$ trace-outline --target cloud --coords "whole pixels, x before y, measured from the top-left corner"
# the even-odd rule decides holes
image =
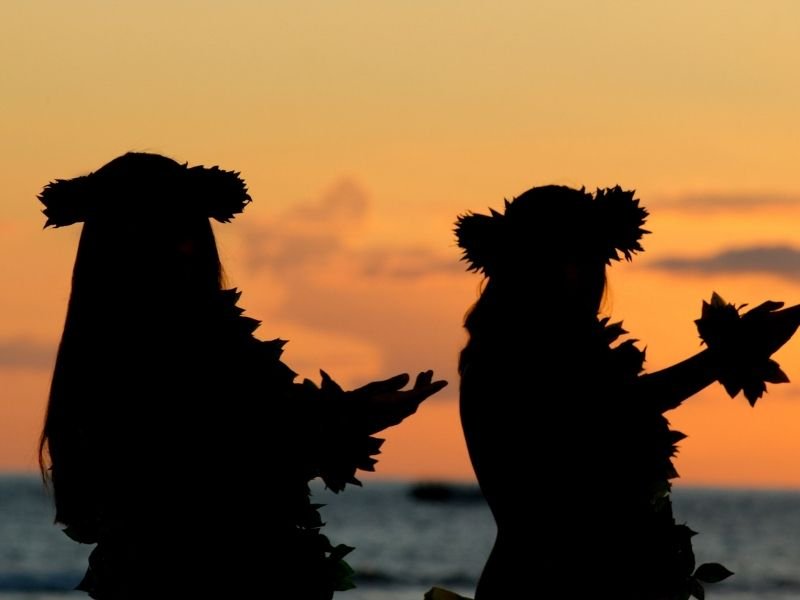
[[[55,360],[56,349],[54,345],[37,342],[26,338],[11,338],[0,341],[0,368],[52,369]]]
[[[359,257],[363,274],[367,276],[378,276],[405,279],[412,279],[438,273],[461,273],[467,270],[464,262],[459,261],[457,256],[446,256],[429,248],[419,247],[402,247],[400,248],[392,248],[372,249],[364,253]]]
[[[369,208],[369,201],[366,193],[361,186],[351,179],[342,179],[326,191],[318,201],[296,205],[282,216],[285,221],[296,222],[303,222],[307,224],[321,224],[326,227],[336,223],[351,221],[359,222],[367,215]]]
[[[796,207],[800,208],[800,195],[775,192],[769,192],[759,193],[755,192],[741,193],[733,192],[729,193],[708,192],[685,195],[681,197],[665,200],[658,205],[659,211],[666,210],[675,210],[683,212],[720,212],[745,211],[770,207],[789,208]]]
[[[246,264],[251,271],[257,271],[266,268],[280,272],[301,268],[330,260],[333,256],[344,251],[341,239],[334,234],[317,234],[269,226],[264,226],[259,228],[252,228],[245,234],[246,256]]]
[[[712,256],[696,258],[682,258],[676,257],[663,259],[650,264],[651,266],[662,270],[705,273],[751,274],[755,273],[775,275],[794,280],[800,280],[800,250],[787,246],[756,246],[736,249],[729,249]]]
[[[296,276],[305,271],[328,268],[332,264],[347,265],[349,269],[367,277],[376,277],[410,279],[440,273],[457,273],[465,270],[454,251],[452,256],[423,246],[385,245],[359,246],[352,243],[358,231],[364,228],[371,208],[367,194],[354,180],[345,179],[335,184],[317,200],[296,205],[273,219],[256,224],[245,225],[241,228],[245,252],[245,263],[251,271],[270,270],[281,275],[291,273]]]
[[[277,271],[292,270],[324,262],[345,251],[344,239],[347,233],[361,226],[369,211],[369,201],[363,189],[354,181],[346,179],[338,182],[322,195],[318,200],[296,205],[271,220],[256,224],[243,225],[241,229],[245,247],[246,261],[249,268],[254,271],[267,268]]]

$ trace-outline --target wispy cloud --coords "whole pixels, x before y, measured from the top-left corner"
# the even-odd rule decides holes
[[[422,277],[437,273],[461,273],[466,271],[466,265],[458,260],[457,256],[446,256],[440,252],[436,252],[429,248],[419,247],[402,247],[398,248],[374,248],[362,253],[360,257],[362,272],[368,276],[378,276],[405,279]]]
[[[718,192],[707,192],[705,193],[695,193],[664,200],[658,203],[658,211],[675,210],[683,212],[717,212],[746,211],[777,207],[789,208],[793,207],[800,208],[800,195],[775,192],[722,193]]]
[[[351,179],[342,179],[330,188],[316,201],[296,205],[281,216],[283,220],[290,223],[301,222],[307,225],[320,224],[325,227],[333,226],[350,222],[360,222],[368,213],[370,204],[366,193],[358,183]]]
[[[400,245],[362,246],[351,243],[357,232],[365,227],[372,206],[365,191],[354,180],[341,180],[317,200],[297,205],[269,221],[243,226],[243,234],[247,266],[254,271],[268,269],[279,273],[294,272],[305,269],[324,268],[333,263],[340,262],[367,277],[416,278],[438,273],[456,273],[464,270],[455,253],[451,256],[441,251],[422,246]]]
[[[49,344],[43,343],[25,338],[12,338],[8,339],[0,339],[0,368],[52,369],[56,353],[56,346]]]
[[[270,220],[255,224],[244,224],[241,230],[244,239],[247,266],[252,270],[267,268],[277,271],[292,270],[327,261],[346,250],[343,240],[346,234],[361,225],[370,209],[366,194],[360,186],[351,180],[342,180],[332,187],[318,200],[297,205]]]
[[[781,276],[788,279],[800,281],[800,250],[789,246],[757,246],[725,250],[714,255],[694,258],[676,257],[667,258],[651,263],[651,267],[672,271],[708,273],[757,273]]]

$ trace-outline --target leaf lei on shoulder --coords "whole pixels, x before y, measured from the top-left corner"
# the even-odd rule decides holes
[[[618,339],[629,332],[624,329],[622,321],[610,323],[610,317],[604,317],[597,322],[601,331],[600,335],[603,342],[609,348],[612,371],[623,377],[632,378],[642,372],[645,360],[645,351],[640,349],[635,345],[638,340],[634,339],[628,339],[614,346]]]
[[[706,596],[703,584],[716,583],[734,574],[720,563],[703,563],[697,567],[691,538],[697,533],[684,524],[679,524],[671,517],[671,480],[679,476],[672,462],[678,450],[677,444],[687,436],[683,433],[670,428],[667,419],[659,412],[640,425],[648,430],[643,432],[652,452],[651,460],[642,464],[649,472],[645,474],[645,483],[650,491],[653,514],[670,515],[665,524],[670,528],[663,541],[671,547],[678,568],[673,590],[667,597],[671,600],[684,600],[692,596],[700,600]],[[628,333],[621,322],[610,323],[608,317],[597,321],[602,339],[609,349],[609,366],[621,378],[633,378],[643,371],[645,351],[635,347],[636,339],[628,339],[613,347],[621,336]]]
[[[348,394],[323,371],[321,387],[306,379],[299,385],[294,383],[297,374],[280,360],[286,340],[259,340],[253,335],[261,321],[243,315],[245,310],[236,305],[242,293],[235,288],[219,292],[215,306],[229,335],[255,345],[258,367],[273,380],[282,381],[293,394],[290,400],[307,403],[317,414],[310,421],[320,426],[308,432],[313,449],[309,455],[309,464],[304,466],[304,502],[294,517],[295,531],[308,567],[307,571],[327,590],[342,591],[354,588],[353,569],[343,558],[355,548],[343,544],[333,545],[321,530],[324,525],[318,510],[325,505],[311,503],[308,481],[320,476],[328,489],[338,493],[348,484],[362,485],[355,475],[356,470],[373,471],[377,460],[371,457],[379,453],[383,440],[362,433],[353,425],[352,410],[348,403]]]
[[[308,475],[309,480],[320,477],[328,489],[336,493],[343,491],[347,484],[362,486],[355,476],[357,470],[374,471],[374,466],[377,461],[373,456],[379,454],[383,440],[364,433],[355,425],[354,414],[348,394],[324,371],[320,371],[322,379],[320,387],[307,378],[303,381],[300,389],[303,394],[315,400],[313,405],[319,413],[315,421],[319,426],[312,432],[313,454],[314,460]],[[318,570],[318,577],[327,582],[328,588],[335,591],[344,591],[356,587],[353,580],[354,570],[343,558],[355,548],[342,544],[334,546],[320,530],[323,525],[317,510],[324,505],[308,503],[308,517],[301,525],[304,535],[317,537],[309,540],[311,544],[317,544],[323,560]]]
[[[319,476],[328,488],[337,493],[343,490],[347,484],[362,485],[355,476],[356,470],[373,471],[377,460],[372,457],[379,454],[384,440],[362,432],[357,418],[359,409],[354,405],[352,396],[342,389],[325,371],[321,371],[321,385],[317,386],[313,381],[306,378],[295,392],[305,397],[296,400],[308,402],[320,414],[313,420],[320,425],[312,436],[317,449],[317,464],[309,473],[309,480]],[[279,339],[259,340],[252,335],[260,325],[260,321],[243,315],[244,310],[236,305],[242,293],[235,288],[220,291],[217,302],[224,326],[230,335],[257,343],[259,369],[265,369],[283,378],[285,383],[292,383],[297,374],[279,360],[287,341]]]
[[[242,292],[234,288],[219,291],[213,302],[212,311],[216,313],[219,326],[224,329],[225,335],[251,345],[260,374],[288,386],[292,384],[297,374],[280,360],[287,341],[277,338],[270,340],[261,340],[255,337],[254,332],[261,325],[261,321],[244,315],[245,310],[237,305]]]
[[[357,470],[374,471],[377,460],[373,456],[378,455],[384,440],[361,432],[354,418],[357,409],[350,403],[352,399],[326,372],[321,370],[321,384],[318,388],[315,383],[308,379],[303,381],[303,386],[312,394],[316,394],[319,399],[319,409],[323,415],[320,421],[322,426],[317,435],[319,461],[315,475],[321,478],[328,489],[336,493],[343,491],[347,484],[362,486],[361,482],[355,476]]]
[[[655,506],[667,499],[671,489],[670,480],[679,476],[671,460],[678,452],[677,443],[686,438],[684,433],[670,428],[667,420],[662,414],[653,412],[643,415],[640,409],[638,428],[647,428],[641,432],[641,438],[647,442],[649,460],[639,464],[648,472],[642,474],[650,491],[651,500]],[[637,339],[628,339],[619,344],[612,346],[620,337],[628,333],[623,327],[622,322],[609,323],[609,318],[604,318],[598,321],[604,342],[609,346],[608,368],[624,381],[633,381],[644,369],[645,351],[635,346]],[[632,402],[642,410],[646,407],[641,398],[631,398]]]
[[[767,301],[745,313],[740,312],[747,304],[737,306],[727,302],[714,291],[709,302],[703,301],[701,317],[695,321],[702,342],[716,355],[720,373],[719,380],[731,398],[743,392],[750,405],[754,406],[766,391],[766,383],[789,383],[789,378],[781,369],[778,363],[768,357],[781,345],[773,347],[763,347],[764,332],[769,328],[768,319],[773,322],[784,302]],[[788,309],[782,313],[792,316]]]

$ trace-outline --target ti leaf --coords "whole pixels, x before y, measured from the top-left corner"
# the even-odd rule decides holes
[[[718,563],[704,563],[698,567],[694,574],[695,578],[706,583],[717,583],[727,578],[734,573]]]

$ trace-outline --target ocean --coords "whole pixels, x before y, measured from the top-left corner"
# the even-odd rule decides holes
[[[357,547],[347,558],[358,574],[356,589],[336,594],[336,600],[420,600],[430,587],[439,586],[470,596],[493,539],[494,527],[487,507],[473,485],[419,486],[415,482],[368,480],[363,488],[350,488],[338,496],[314,485],[314,501],[325,504],[321,511],[330,541]],[[707,598],[723,600],[797,600],[800,593],[800,491],[693,488],[676,486],[673,496],[676,518],[700,533],[693,539],[698,562],[719,561],[736,574],[722,583],[707,587]],[[52,522],[53,509],[38,477],[30,475],[0,475],[0,600],[70,600],[89,597],[82,593],[71,591],[81,578],[91,546],[77,544],[66,537]]]

